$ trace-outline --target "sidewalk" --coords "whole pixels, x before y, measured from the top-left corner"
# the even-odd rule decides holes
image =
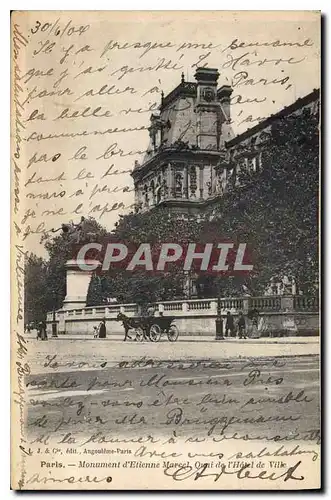
[[[227,338],[223,340],[216,340],[214,336],[210,335],[197,336],[191,335],[180,335],[177,340],[177,342],[186,343],[190,343],[194,342],[205,343],[232,344],[236,344],[240,345],[247,344],[314,344],[320,344],[320,339],[318,336],[304,337],[271,337],[273,338],[266,337],[253,339],[249,338],[245,339],[231,338]],[[48,336],[48,340],[59,341],[66,341],[71,340],[97,342],[113,341],[118,342],[123,342],[124,336],[117,334],[109,334],[106,339],[96,339],[91,335],[79,335],[67,334],[65,335],[60,335],[55,338]],[[25,337],[29,339],[35,339],[35,335],[25,334]],[[168,342],[167,336],[162,336],[160,342]],[[132,340],[128,340],[127,343],[132,343],[136,344],[136,342]],[[138,342],[142,344],[147,342]]]

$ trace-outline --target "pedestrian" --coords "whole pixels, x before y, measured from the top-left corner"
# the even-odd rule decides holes
[[[227,311],[226,321],[225,328],[225,337],[228,336],[233,336],[235,330],[234,325],[234,319],[230,311]],[[230,333],[230,334],[228,333],[229,331]]]
[[[238,333],[239,339],[243,339],[242,338],[246,339],[245,330],[246,327],[245,320],[243,313],[240,310],[239,314],[238,323]]]
[[[105,318],[103,318],[99,326],[99,338],[106,338],[106,331]]]
[[[48,340],[47,333],[47,328],[46,323],[43,319],[43,321],[40,321],[38,329],[38,334],[37,338],[39,337],[42,341],[47,340]]]
[[[93,337],[96,338],[98,337],[98,328],[99,327],[95,326],[93,328]]]
[[[42,340],[42,322],[39,322],[37,326],[37,340],[40,340],[38,339]]]

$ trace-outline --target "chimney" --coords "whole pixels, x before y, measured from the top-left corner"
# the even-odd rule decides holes
[[[197,145],[202,149],[207,149],[218,150],[218,128],[220,105],[217,98],[217,84],[219,73],[217,69],[209,68],[197,68],[195,75],[195,78],[197,82],[197,97],[195,109],[197,116]]]

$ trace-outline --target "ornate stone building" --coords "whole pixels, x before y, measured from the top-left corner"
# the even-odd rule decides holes
[[[151,115],[149,131],[150,143],[142,163],[136,161],[132,175],[134,181],[136,211],[145,212],[157,206],[169,207],[180,213],[198,214],[217,200],[225,192],[229,185],[235,186],[238,182],[238,173],[242,168],[256,171],[263,168],[263,151],[267,147],[272,123],[283,116],[302,112],[303,108],[310,108],[313,113],[318,111],[320,91],[316,90],[238,136],[234,137],[230,122],[230,100],[232,88],[227,85],[217,88],[219,74],[217,69],[205,68],[198,68],[195,74],[196,82],[185,82],[183,74],[180,84],[166,96],[162,95],[159,110]]]

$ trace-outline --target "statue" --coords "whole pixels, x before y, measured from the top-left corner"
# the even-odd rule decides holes
[[[57,229],[52,229],[50,232],[55,233],[62,230],[62,234],[67,236],[69,240],[76,244],[84,242],[90,242],[95,240],[96,234],[95,232],[88,232],[87,230],[85,217],[82,216],[79,223],[75,224],[71,219],[68,224],[63,224]]]
[[[181,173],[177,173],[175,177],[175,181],[176,185],[175,189],[176,195],[182,196],[182,175]]]
[[[166,179],[163,179],[162,186],[161,185],[162,193],[163,197],[166,198],[167,198],[169,190],[168,187]]]
[[[184,141],[180,138],[178,138],[172,145],[172,147],[176,148],[178,150],[189,149],[189,143],[188,141]]]

